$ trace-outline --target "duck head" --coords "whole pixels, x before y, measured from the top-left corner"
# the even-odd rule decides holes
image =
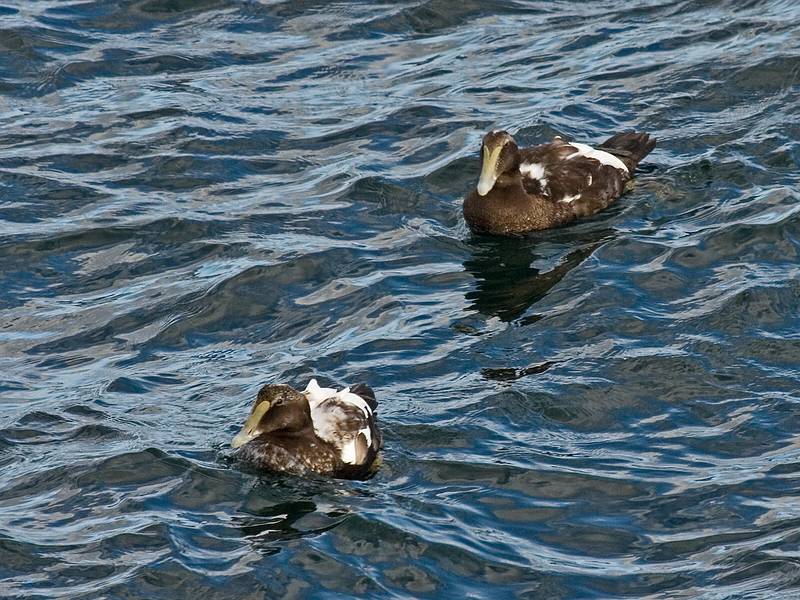
[[[512,137],[507,131],[492,131],[483,137],[481,153],[481,172],[477,187],[477,192],[481,197],[489,193],[497,181],[503,174],[518,171],[520,162],[520,156],[519,149]]]
[[[310,411],[307,396],[286,385],[265,385],[259,392],[250,414],[240,432],[233,438],[231,445],[234,449],[240,447],[265,433],[282,432],[289,434],[301,431],[311,424]]]

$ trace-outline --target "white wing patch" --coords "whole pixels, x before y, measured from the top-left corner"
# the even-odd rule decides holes
[[[595,159],[602,163],[616,168],[628,173],[628,169],[622,161],[617,157],[607,152],[593,148],[585,144],[573,142],[569,142],[569,145],[575,148],[578,151],[565,159],[567,160],[580,156]]]
[[[364,399],[350,391],[349,387],[337,392],[334,388],[321,388],[316,380],[312,379],[306,387],[305,393],[308,399],[314,431],[318,437],[336,446],[340,453],[342,461],[348,464],[357,464],[365,458],[363,450],[359,453],[359,438],[363,437],[368,449],[372,444],[371,421],[373,417],[372,409]],[[348,415],[348,407],[357,408],[364,418],[356,418],[352,413]],[[363,426],[356,429],[352,426],[354,421]]]
[[[568,203],[572,202],[581,198],[581,194],[577,194],[575,195],[567,195],[561,198],[559,201],[563,203]]]
[[[519,169],[519,170],[522,175],[539,181],[542,189],[544,190],[548,183],[545,166],[539,163],[521,163]]]
[[[310,406],[313,410],[315,404],[319,404],[324,400],[337,394],[336,390],[333,388],[321,388],[316,380],[312,378],[304,391],[308,398]]]
[[[366,417],[372,416],[372,410],[367,402],[362,398],[356,394],[351,392],[349,386],[337,393],[337,397],[345,402],[359,407],[364,413]]]
[[[358,464],[363,462],[366,453],[363,450],[359,453],[359,440],[362,436],[361,432],[341,446],[341,455],[342,461],[348,464]],[[366,443],[366,448],[369,448],[370,443]]]
[[[340,455],[343,462],[347,464],[355,464],[357,460],[356,442],[357,438],[353,438],[353,440],[349,441],[342,446]]]
[[[360,408],[364,414],[365,418],[369,421],[372,417],[372,410],[366,401],[356,394],[352,393],[348,387],[337,393],[337,398],[344,402]],[[366,438],[367,446],[371,445],[372,439],[369,422],[367,422],[367,426],[359,430],[359,433],[363,435]],[[358,436],[353,441],[354,444]]]

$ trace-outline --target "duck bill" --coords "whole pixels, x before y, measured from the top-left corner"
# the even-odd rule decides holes
[[[495,148],[491,153],[485,145],[483,148],[483,159],[481,172],[477,187],[477,192],[480,196],[484,196],[489,193],[493,187],[497,179],[496,173],[500,154],[502,147]]]
[[[256,438],[261,432],[258,427],[261,420],[271,406],[267,400],[258,404],[254,409],[246,421],[239,433],[235,436],[231,442],[231,448],[237,449]]]
[[[231,441],[231,446],[233,449],[237,449],[252,440],[255,437],[243,428]]]

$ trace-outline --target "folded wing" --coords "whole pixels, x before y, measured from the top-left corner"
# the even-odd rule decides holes
[[[382,447],[382,440],[376,425],[374,412],[377,407],[374,393],[365,383],[351,388],[346,388],[338,392],[331,388],[320,388],[313,379],[306,390],[308,396],[314,430],[319,438],[333,445],[339,452],[343,462],[353,465],[366,464]]]

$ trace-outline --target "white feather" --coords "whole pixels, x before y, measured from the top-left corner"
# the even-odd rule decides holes
[[[316,379],[311,379],[305,390],[311,412],[313,427],[319,437],[327,440],[334,439],[338,433],[336,429],[336,421],[331,419],[331,414],[323,409],[320,405],[329,398],[336,398],[339,402],[352,405],[360,409],[368,421],[372,418],[372,409],[366,401],[355,393],[351,392],[349,386],[337,392],[334,388],[326,388],[320,387]],[[343,462],[350,464],[355,464],[357,455],[356,446],[359,433],[363,434],[369,447],[372,443],[372,434],[369,425],[359,430],[357,434],[341,446],[340,451]]]
[[[536,163],[522,163],[519,168],[520,172],[524,175],[540,180],[546,177],[544,164]]]
[[[580,156],[596,159],[603,164],[614,167],[628,173],[628,169],[622,161],[617,157],[607,152],[593,148],[590,146],[585,144],[573,142],[569,142],[570,146],[574,147],[577,151],[576,153],[567,157],[567,160]]]
[[[340,391],[336,394],[337,398],[349,404],[356,406],[362,410],[368,419],[372,414],[372,409],[366,401],[355,393],[350,392],[350,388],[348,387]]]
[[[350,391],[348,387],[337,393],[337,398],[346,403],[356,406],[361,409],[368,421],[372,416],[372,410],[368,403],[364,399]],[[370,446],[372,442],[372,438],[370,429],[368,424],[368,426],[359,430],[359,433],[364,434],[367,441],[367,446]]]
[[[581,198],[581,194],[577,194],[575,195],[567,195],[561,198],[559,202],[568,203],[572,202]]]
[[[341,452],[340,454],[342,461],[348,464],[355,464],[357,455],[356,450],[356,445],[357,437],[342,445]]]
[[[305,393],[309,399],[309,404],[312,409],[321,402],[337,394],[336,390],[333,388],[321,388],[316,380],[312,378],[305,389]]]
[[[539,163],[522,163],[519,168],[520,173],[523,175],[533,179],[537,179],[544,190],[548,183],[545,166]]]

